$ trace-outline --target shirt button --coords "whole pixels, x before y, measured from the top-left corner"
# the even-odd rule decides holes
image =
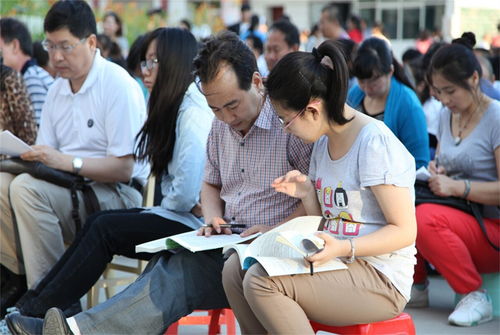
[[[230,219],[233,221],[235,221],[235,217],[234,216]]]
[[[241,172],[245,172],[245,168],[244,170],[242,167]]]
[[[238,196],[242,195],[241,194],[241,192],[238,192]]]
[[[240,142],[240,146],[244,146],[246,144],[244,142]]]

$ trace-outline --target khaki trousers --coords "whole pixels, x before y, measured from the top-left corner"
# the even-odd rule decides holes
[[[255,264],[246,272],[242,270],[236,252],[225,263],[223,271],[223,285],[229,302],[237,318],[243,334],[315,334],[309,322],[311,320],[325,324],[341,326],[379,321],[389,319],[400,314],[406,304],[405,298],[397,291],[389,280],[366,262],[359,259],[348,265],[348,269],[316,273],[312,276],[308,274],[270,277],[260,264]]]
[[[15,176],[8,173],[0,173],[0,263],[16,274],[26,273],[29,288],[31,287],[48,272],[64,252],[66,244],[70,244],[75,237],[76,227],[71,215],[72,206],[70,190],[39,179],[34,178],[27,174],[22,174]],[[142,195],[134,188],[121,184],[92,183],[92,187],[99,202],[101,210],[130,208],[141,205]],[[80,216],[83,224],[87,216],[83,202],[82,193],[78,190],[78,195],[80,202]]]

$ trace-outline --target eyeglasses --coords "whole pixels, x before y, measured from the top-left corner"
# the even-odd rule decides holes
[[[80,39],[79,42],[72,44],[67,43],[59,44],[53,44],[47,40],[43,40],[41,44],[42,44],[43,49],[49,53],[53,53],[57,50],[61,50],[64,54],[68,54],[72,52],[74,48],[83,43],[88,37],[87,37]]]
[[[282,125],[284,130],[286,130],[299,116],[305,112],[307,107],[306,107],[294,116],[290,121],[286,121],[281,117],[278,116],[279,120],[280,121]]]
[[[145,71],[146,70],[151,71],[158,63],[159,62],[157,58],[153,58],[155,59],[150,59],[143,61],[140,62],[140,65],[141,71]]]

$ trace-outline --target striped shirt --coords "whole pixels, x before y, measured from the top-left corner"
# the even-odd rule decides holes
[[[31,60],[26,63],[21,72],[23,76],[27,90],[29,96],[33,107],[34,114],[34,118],[37,125],[41,124],[40,123],[40,119],[43,105],[49,88],[54,80],[44,69],[37,65],[35,61]]]
[[[295,136],[285,133],[277,116],[269,100],[267,100],[254,124],[245,136],[231,128],[222,121],[214,120],[207,144],[207,160],[204,181],[221,188],[220,196],[225,203],[225,216],[248,227],[259,224],[272,226],[280,222],[292,213],[298,206],[299,200],[277,192],[270,186],[273,180],[289,171],[296,169],[307,175],[312,148],[312,144],[305,144]]]

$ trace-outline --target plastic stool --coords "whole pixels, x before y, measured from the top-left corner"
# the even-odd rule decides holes
[[[415,327],[410,315],[406,313],[403,313],[398,316],[389,320],[365,324],[346,326],[341,327],[324,325],[313,321],[309,321],[315,332],[322,331],[340,334],[358,334],[369,335],[367,334],[378,335],[415,335]]]
[[[170,325],[164,334],[165,335],[177,335],[179,325],[209,325],[208,334],[211,335],[215,335],[220,333],[220,325],[226,325],[226,329],[227,335],[236,335],[236,324],[235,317],[231,309],[215,309],[213,310],[197,310],[194,312],[202,312],[200,311],[208,312],[208,315],[191,315],[185,316],[176,322]]]

